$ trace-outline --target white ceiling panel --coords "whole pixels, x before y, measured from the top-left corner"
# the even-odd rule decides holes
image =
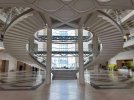
[[[23,3],[27,3],[22,0],[0,0],[0,3],[3,4],[10,4],[8,5],[12,4]]]
[[[58,0],[39,0],[33,4],[35,4],[35,5],[44,10],[49,11],[55,11],[62,7],[63,7],[64,4]]]
[[[115,6],[132,6],[132,1],[130,0],[113,0],[106,2],[99,2],[99,0],[95,0],[98,1],[99,5],[106,6],[112,6],[110,7]]]
[[[33,3],[38,0],[22,0],[25,2],[29,3]]]
[[[90,10],[91,9],[95,8],[95,6],[93,2],[91,1],[93,0],[77,0],[77,1],[72,4],[71,3],[72,8],[78,11],[79,12],[85,12]]]
[[[61,19],[63,20],[67,20],[77,17],[79,14],[75,11],[69,7],[68,6],[64,6],[64,7],[56,12],[55,12],[54,16],[55,15]]]
[[[77,1],[75,0],[59,0],[62,2],[67,5],[67,4]]]

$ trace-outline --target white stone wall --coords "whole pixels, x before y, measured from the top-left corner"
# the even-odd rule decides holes
[[[129,59],[133,59],[134,61],[134,50],[129,50],[131,51],[127,51],[119,53],[108,61],[110,62],[108,63],[112,64],[116,64],[116,60],[120,60]]]
[[[0,52],[0,60],[9,60],[9,64],[8,71],[16,70],[17,66],[17,60],[7,53],[3,52]]]

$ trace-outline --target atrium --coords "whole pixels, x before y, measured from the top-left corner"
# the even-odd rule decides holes
[[[134,98],[133,91],[134,93],[134,0],[0,0],[0,100],[108,100],[133,100]]]

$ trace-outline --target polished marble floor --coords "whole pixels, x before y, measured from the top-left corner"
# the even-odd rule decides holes
[[[134,100],[134,88],[130,89],[124,89],[122,90],[118,89],[106,90],[100,89],[102,90],[95,89],[88,84],[86,84],[83,86],[78,84],[76,80],[54,80],[51,85],[44,85],[46,84],[41,85],[38,89],[30,91],[0,91],[0,100]]]
[[[113,72],[107,71],[105,72],[101,72],[97,73],[91,72],[86,72],[85,74],[86,82],[88,83],[96,89],[130,89],[134,87],[134,73],[131,73],[131,77],[129,73],[128,73],[124,75],[124,73],[122,74],[117,71]]]
[[[14,72],[4,73],[0,74],[0,91],[4,91],[15,90],[32,90],[38,88],[42,83],[43,85],[43,83],[45,79],[44,80],[43,75],[37,72],[26,72],[20,71],[22,72]]]
[[[111,89],[102,89],[104,88],[98,89],[94,88],[90,83],[86,81],[85,85],[80,85],[77,80],[52,80],[52,81],[51,85],[46,85],[45,82],[37,88],[33,90],[25,90],[21,91],[16,89],[17,90],[11,91],[0,91],[0,100],[134,100],[134,85],[130,88],[125,88],[121,89],[117,88]],[[91,81],[93,81],[99,84],[100,86],[100,83],[113,82],[112,80],[117,80],[114,82],[129,82],[133,80],[133,78],[128,79],[127,77],[121,75],[104,73],[102,74],[95,74],[91,73],[90,76]],[[110,74],[110,78],[109,76]],[[112,74],[112,78],[111,76]]]

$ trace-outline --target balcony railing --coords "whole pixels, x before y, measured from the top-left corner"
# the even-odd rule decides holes
[[[134,39],[134,36],[130,36],[132,37],[128,37],[128,41]]]
[[[56,41],[61,42],[69,42],[67,41],[73,42],[77,42],[78,40],[78,36],[52,36],[52,41],[55,42],[53,41],[58,42]],[[37,35],[39,36],[35,38],[37,41],[42,42],[46,42],[47,40],[47,36],[41,35]],[[87,42],[91,40],[91,37],[89,36],[83,36],[83,42]]]

